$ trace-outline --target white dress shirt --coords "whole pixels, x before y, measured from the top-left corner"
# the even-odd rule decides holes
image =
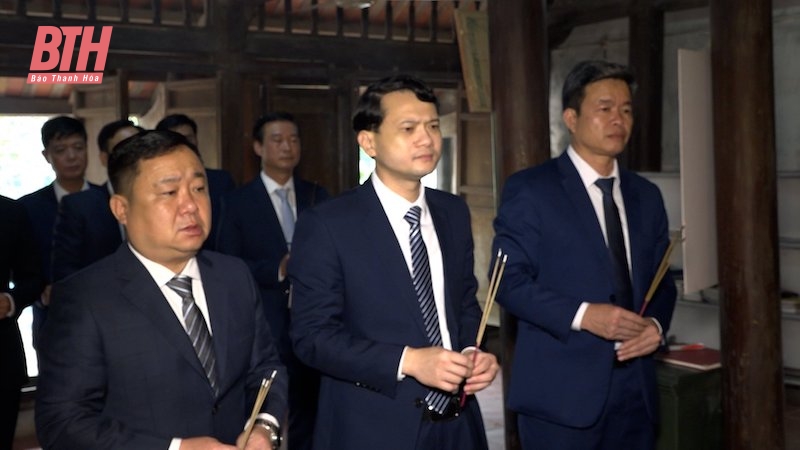
[[[442,255],[438,238],[425,197],[425,188],[420,185],[420,195],[414,202],[410,202],[387,187],[380,179],[377,174],[373,172],[371,179],[377,195],[395,235],[406,262],[410,282],[413,278],[413,263],[410,246],[410,225],[404,218],[409,209],[415,205],[421,207],[420,225],[422,238],[425,244],[428,255],[434,298],[443,347],[452,351],[452,345],[446,318],[444,290],[444,272]],[[398,380],[404,377],[401,371],[403,361],[408,347],[406,347],[399,362],[398,371]]]
[[[578,155],[571,145],[567,149],[568,156],[577,170],[583,183],[594,209],[606,243],[608,243],[602,197],[602,190],[594,183],[601,178],[615,177],[615,181],[613,185],[612,195],[619,211],[626,250],[626,258],[630,272],[630,245],[627,218],[621,190],[618,163],[614,160],[612,172],[609,176],[605,177],[596,172],[589,164]],[[580,331],[582,320],[589,303],[583,301],[572,320],[571,328],[576,331]]]
[[[128,244],[133,254],[144,266],[163,294],[170,307],[185,330],[186,326],[183,316],[182,308],[183,300],[172,288],[166,285],[174,276],[179,275],[189,276],[192,281],[192,292],[194,300],[201,312],[208,328],[209,333],[213,336],[212,326],[206,298],[196,258],[192,257],[188,262],[180,274],[176,274],[166,267],[147,258],[134,249],[132,245]],[[173,437],[167,450],[179,450],[182,439]],[[257,416],[279,426],[278,421],[270,414],[261,413]]]
[[[281,185],[262,171],[260,173],[261,179],[267,191],[274,210],[278,218],[279,222],[283,225],[284,219],[282,216],[281,199],[275,190],[280,189],[286,189],[288,201],[294,214],[295,220],[297,216],[297,207],[296,194],[294,190],[293,176],[288,180],[285,184]]]

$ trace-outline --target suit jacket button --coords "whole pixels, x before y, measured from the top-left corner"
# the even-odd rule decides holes
[[[212,414],[215,415],[218,411],[219,410],[219,406],[218,404],[214,404],[214,406],[212,408]]]

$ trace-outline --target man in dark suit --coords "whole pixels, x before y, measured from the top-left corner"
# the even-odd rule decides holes
[[[102,186],[102,190],[93,189],[66,196],[59,205],[58,214],[55,222],[53,235],[52,266],[53,279],[57,281],[114,252],[124,240],[124,231],[111,212],[109,205],[109,200],[114,191],[108,182]],[[99,131],[97,139],[100,161],[103,167],[107,167],[108,159],[114,146],[125,139],[142,131],[129,120],[118,120],[107,124]]]
[[[520,171],[507,179],[495,225],[495,246],[509,255],[496,300],[520,321],[508,397],[510,408],[519,413],[519,430],[524,449],[653,449],[658,407],[655,368],[651,355],[658,347],[669,326],[676,297],[674,282],[668,277],[662,280],[642,318],[637,314],[669,242],[668,222],[659,188],[638,175],[620,168],[616,160],[628,141],[633,121],[631,98],[632,76],[625,66],[599,61],[589,61],[578,64],[567,77],[562,92],[564,122],[571,135],[571,145],[562,155],[539,166]]]
[[[293,293],[291,336],[299,358],[322,373],[318,418],[314,438],[315,449],[346,450],[389,448],[396,450],[464,450],[488,448],[475,392],[491,384],[499,369],[495,356],[474,349],[481,312],[475,296],[477,284],[473,271],[473,244],[468,207],[458,196],[422,187],[420,179],[435,169],[441,154],[442,137],[439,128],[438,102],[432,90],[414,77],[399,75],[372,84],[360,98],[353,121],[359,145],[376,163],[375,172],[364,185],[306,212],[298,222],[289,270]],[[462,409],[457,393],[462,382],[467,396]]]
[[[42,291],[44,284],[42,279],[38,252],[26,211],[20,204],[8,198],[0,196],[0,256],[0,377],[3,381],[0,385],[0,448],[12,449],[19,408],[21,388],[27,379],[26,361],[17,320],[22,310],[36,300]],[[10,288],[9,282],[13,282],[14,287]]]
[[[236,185],[231,175],[226,170],[218,169],[206,168],[207,178],[212,211],[212,221],[210,233],[208,238],[202,248],[209,250],[216,250],[217,235],[222,205],[221,204],[223,196],[235,189]],[[197,135],[197,125],[195,121],[189,117],[183,114],[172,114],[163,118],[156,126],[156,130],[168,130],[176,132],[185,136],[193,145],[198,146]]]
[[[260,157],[262,169],[260,175],[244,186],[225,197],[217,246],[219,251],[244,259],[258,283],[268,320],[275,337],[279,342],[279,353],[290,374],[290,408],[289,445],[291,450],[309,449],[317,403],[318,374],[297,361],[292,351],[288,334],[289,320],[289,281],[286,273],[295,219],[312,206],[327,199],[329,193],[320,186],[294,176],[294,170],[299,162],[301,151],[299,131],[293,116],[283,111],[262,116],[253,126],[254,152]]]
[[[47,449],[110,448],[118,449],[169,448],[231,448],[235,440],[244,445],[242,431],[254,403],[261,380],[278,371],[246,449],[278,449],[279,423],[286,413],[287,375],[277,356],[254,281],[241,260],[213,252],[199,251],[209,231],[210,208],[204,168],[195,147],[178,133],[151,131],[137,135],[115,148],[109,162],[109,176],[115,192],[110,204],[115,217],[126,227],[128,243],[106,258],[54,285],[51,318],[43,329],[36,411],[36,429],[41,444]]]
[[[39,331],[47,316],[47,310],[50,300],[50,286],[53,280],[52,273],[52,246],[54,225],[60,201],[68,194],[91,189],[101,190],[101,187],[87,182],[84,177],[87,166],[87,135],[83,124],[77,119],[64,116],[58,116],[47,121],[42,127],[42,140],[44,147],[42,154],[52,167],[55,174],[55,181],[39,190],[21,197],[19,200],[27,210],[38,246],[42,271],[46,285],[39,299],[33,305],[33,322],[32,331],[34,345],[37,345]]]

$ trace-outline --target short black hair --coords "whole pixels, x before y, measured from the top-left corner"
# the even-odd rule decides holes
[[[103,126],[98,134],[97,141],[98,147],[101,152],[108,153],[113,149],[108,148],[108,142],[119,130],[127,127],[131,127],[139,129],[131,120],[122,119],[107,124]]]
[[[253,137],[258,143],[263,143],[264,139],[263,130],[264,126],[268,123],[279,121],[285,121],[294,124],[299,136],[299,127],[293,115],[287,112],[281,111],[277,111],[275,112],[267,113],[257,119],[253,127]]]
[[[618,79],[626,82],[631,92],[635,90],[635,81],[632,73],[627,66],[615,63],[599,60],[587,60],[579,63],[570,71],[565,80],[562,91],[562,110],[573,109],[580,114],[580,107],[585,97],[585,87],[591,83],[606,79]]]
[[[200,158],[197,147],[187,140],[182,134],[167,130],[149,130],[141,132],[122,141],[115,147],[115,151],[110,154],[108,164],[108,176],[115,192],[128,197],[132,191],[133,182],[139,171],[139,161],[155,158],[175,151],[179,146],[185,146],[191,149]]]
[[[46,121],[43,125],[41,129],[42,142],[45,149],[51,141],[55,139],[59,139],[74,135],[80,135],[86,142],[87,138],[87,132],[82,122],[78,119],[66,116],[57,116]]]
[[[170,130],[176,127],[183,125],[187,125],[191,127],[195,135],[197,134],[197,126],[196,122],[185,114],[173,114],[166,116],[159,121],[154,130],[164,131],[162,130]]]
[[[421,80],[413,76],[405,74],[399,74],[384,78],[368,86],[360,98],[356,106],[352,121],[354,131],[357,133],[362,130],[375,131],[379,128],[384,118],[384,112],[381,106],[382,98],[387,94],[398,91],[411,91],[421,102],[432,103],[436,106],[437,113],[439,109],[439,103],[434,91]]]

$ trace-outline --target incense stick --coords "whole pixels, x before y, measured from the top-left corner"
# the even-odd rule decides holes
[[[638,315],[642,316],[643,315],[647,307],[655,292],[667,271],[669,266],[669,260],[676,242],[684,240],[680,237],[672,237],[670,241],[669,245],[664,254],[658,268],[655,276],[645,296],[644,301]]]
[[[263,378],[258,392],[256,400],[244,432],[244,438],[242,442],[242,445],[246,446],[254,426],[257,417],[259,413],[273,381],[277,373],[274,369],[269,379]]]
[[[498,249],[498,252],[494,262],[494,266],[490,280],[489,286],[487,292],[487,299],[485,304],[476,339],[475,350],[472,354],[472,359],[473,365],[475,364],[480,345],[484,335],[490,313],[505,266],[507,259],[507,255],[502,253],[502,249]],[[466,392],[462,388],[460,400],[460,406],[463,407],[466,401]]]
[[[507,259],[507,254],[503,254],[502,250],[498,250],[498,254],[490,283],[487,294],[487,298],[476,338],[476,346],[479,346],[483,338],[490,314],[491,309],[494,303],[496,295],[505,266]]]

